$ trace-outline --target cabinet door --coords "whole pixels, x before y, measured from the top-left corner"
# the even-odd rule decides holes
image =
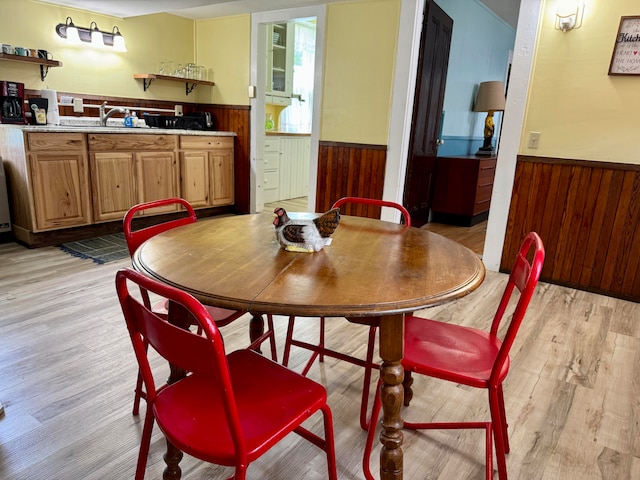
[[[293,67],[294,45],[294,25],[291,23],[276,23],[268,25],[267,32],[268,37],[266,42],[267,48],[267,72],[266,93],[278,96],[290,98],[293,90]]]
[[[220,149],[209,152],[209,164],[211,204],[213,206],[230,205],[234,203],[234,151],[232,147],[225,149]]]
[[[179,197],[175,157],[174,152],[139,152],[135,154],[137,166],[138,180],[138,199],[139,203],[168,198]],[[177,206],[169,206],[161,208],[153,209],[153,214],[177,211]]]
[[[195,208],[209,206],[209,195],[208,152],[204,151],[189,151],[181,153],[181,196],[185,199]]]
[[[88,170],[86,153],[81,152],[75,153],[70,152],[57,154],[37,153],[29,155],[34,202],[35,220],[34,231],[40,231],[72,226],[87,225],[91,223]]]
[[[91,156],[93,195],[93,209],[95,221],[121,220],[128,209],[138,203],[136,184],[136,171],[134,163],[134,154],[125,152],[95,152]]]

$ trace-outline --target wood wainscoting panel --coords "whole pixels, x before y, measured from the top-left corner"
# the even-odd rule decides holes
[[[386,161],[387,146],[357,144],[320,141],[319,146],[316,203],[316,212],[323,212],[329,210],[334,202],[343,196],[353,196],[382,199]],[[346,205],[343,214],[353,214],[373,218],[380,218],[380,208],[372,208],[357,212],[350,210],[354,206]]]
[[[640,228],[636,228],[640,220],[640,166],[626,164],[518,156],[512,197],[501,263],[501,271],[509,271],[522,239],[527,232],[533,230],[539,233],[546,246],[546,257],[542,278],[547,281],[640,302]]]

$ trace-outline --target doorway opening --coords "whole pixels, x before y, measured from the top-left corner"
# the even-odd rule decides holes
[[[324,8],[311,7],[252,15],[252,84],[256,85],[256,97],[251,102],[251,145],[252,157],[251,212],[261,212],[265,205],[287,200],[305,198],[309,210],[315,203],[315,187],[319,131],[319,119],[322,67],[322,46],[324,42]]]

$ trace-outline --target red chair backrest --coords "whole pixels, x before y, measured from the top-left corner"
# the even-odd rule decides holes
[[[404,220],[404,224],[407,226],[411,226],[411,221],[409,213],[403,205],[393,202],[383,200],[360,197],[342,197],[333,204],[331,208],[338,208],[347,203],[354,203],[364,205],[371,205],[377,207],[388,207],[396,209],[401,213]],[[360,211],[359,213],[356,214],[362,214]]]
[[[508,358],[509,352],[512,346],[534,292],[544,264],[545,252],[543,243],[537,233],[531,231],[524,239],[517,255],[504,292],[491,326],[490,335],[497,336],[514,289],[518,290],[520,295],[514,309],[509,325],[502,341],[502,345],[492,372],[491,381],[496,380]]]
[[[238,413],[235,401],[222,338],[216,325],[205,307],[190,294],[165,284],[159,282],[129,268],[118,270],[116,277],[116,289],[145,386],[149,408],[151,408],[156,397],[156,384],[149,361],[147,343],[161,356],[173,365],[186,371],[210,376],[220,398],[225,406],[229,429],[236,445],[242,445],[242,435]],[[172,325],[130,294],[128,282],[138,286],[142,291],[148,291],[168,299],[186,311],[202,330],[202,336]]]
[[[126,213],[123,220],[123,229],[128,248],[131,256],[135,252],[140,245],[150,238],[162,232],[184,225],[196,222],[197,217],[193,208],[189,202],[181,198],[170,198],[147,202],[133,206]],[[174,219],[134,231],[132,231],[132,223],[134,216],[139,212],[172,204],[179,204],[186,210],[187,216]]]

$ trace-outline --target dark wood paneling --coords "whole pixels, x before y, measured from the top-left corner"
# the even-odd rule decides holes
[[[640,301],[640,230],[637,226],[640,220],[640,166],[623,164],[520,156],[517,163],[513,191],[501,264],[501,271],[509,271],[521,240],[527,232],[533,230],[539,233],[546,246],[546,257],[542,278],[547,281],[636,301]]]
[[[335,201],[344,196],[355,196],[382,199],[386,161],[386,146],[330,142],[320,142],[318,157],[318,170],[316,200],[316,212],[322,212],[327,211]],[[344,205],[343,214],[376,218],[380,217],[380,208],[351,205]]]

